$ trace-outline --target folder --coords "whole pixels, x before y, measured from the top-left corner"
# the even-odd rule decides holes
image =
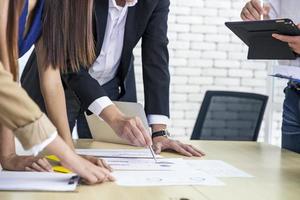
[[[246,44],[249,48],[248,55],[248,59],[286,60],[292,60],[297,59],[299,55],[292,50],[287,43],[278,40],[272,37],[274,33],[291,36],[300,36],[300,31],[293,21],[289,19],[276,19],[274,20],[246,21],[230,22],[226,22],[225,25]]]
[[[77,175],[73,174],[52,173],[50,172],[18,172],[4,171],[0,171],[0,191],[58,191],[62,192],[65,191],[75,191],[78,184],[79,178]]]

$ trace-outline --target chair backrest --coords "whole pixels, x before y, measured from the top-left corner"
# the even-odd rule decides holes
[[[207,91],[204,98],[194,129],[192,134],[191,139],[196,140],[219,140],[242,141],[257,141],[258,135],[267,103],[268,97],[263,95],[248,93],[237,92],[219,91]]]

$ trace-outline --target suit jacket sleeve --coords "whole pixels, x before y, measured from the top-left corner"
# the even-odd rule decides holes
[[[79,72],[69,73],[63,75],[62,77],[64,81],[64,83],[74,91],[76,95],[79,99],[82,107],[86,110],[87,110],[90,105],[97,99],[104,96],[108,96],[107,95],[105,91],[101,85],[93,77],[92,78],[88,72],[88,70],[82,67]]]
[[[167,25],[170,2],[169,0],[159,0],[149,20],[145,31],[142,38],[142,52],[143,74],[144,85],[145,105],[145,110],[148,115],[151,114],[165,115],[169,117],[169,88],[170,84],[169,63],[169,55],[167,45],[168,45],[167,30]]]

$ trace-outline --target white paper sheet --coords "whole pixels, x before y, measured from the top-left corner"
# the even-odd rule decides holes
[[[186,160],[187,165],[191,168],[189,169],[192,170],[200,171],[211,176],[218,177],[253,177],[253,176],[229,164],[223,161],[219,160]]]
[[[183,159],[157,159],[157,163],[152,159],[129,158],[104,158],[105,161],[115,170],[126,170],[131,171],[129,170],[158,171],[166,171],[185,170],[189,167],[188,166],[184,161]]]
[[[153,158],[151,153],[149,149],[145,148],[146,149],[76,149],[76,152],[80,155],[87,155],[99,157],[103,157],[120,158]],[[157,158],[161,158],[161,156],[160,155],[156,155]]]
[[[214,177],[206,175],[200,172],[194,172],[162,171],[117,171],[113,172],[113,176],[117,179],[116,184],[123,186],[132,186],[136,187],[143,186],[174,186],[192,185],[215,186],[221,186],[225,184]]]
[[[74,174],[50,173],[52,172],[18,172],[4,171],[0,171],[0,190],[11,191],[73,191],[77,188],[79,178]]]

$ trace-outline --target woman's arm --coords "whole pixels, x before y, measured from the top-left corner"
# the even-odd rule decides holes
[[[74,149],[73,140],[72,142],[71,133],[68,123],[68,119],[66,107],[65,95],[64,90],[61,79],[60,71],[59,68],[55,69],[51,67],[47,67],[47,68],[43,66],[42,61],[44,59],[43,50],[41,42],[36,45],[36,50],[39,74],[41,91],[44,98],[46,108],[48,116],[58,130],[58,133],[69,146],[72,149]]]
[[[32,171],[51,172],[52,168],[48,161],[44,158],[31,156],[20,156],[16,154],[15,147],[15,138],[12,131],[6,127],[2,126],[0,129],[1,134],[0,135],[0,162],[3,169],[7,170],[18,171],[22,171],[26,170],[28,171]]]
[[[46,109],[49,117],[54,124],[57,128],[59,134],[72,150],[75,150],[71,135],[71,130],[70,132],[66,107],[66,103],[64,89],[62,84],[60,71],[59,68],[55,69],[52,67],[45,67],[43,64],[44,54],[41,39],[36,46],[36,50],[40,82],[41,91],[44,98]],[[111,168],[104,160],[91,156],[81,156],[98,166],[111,170]]]

